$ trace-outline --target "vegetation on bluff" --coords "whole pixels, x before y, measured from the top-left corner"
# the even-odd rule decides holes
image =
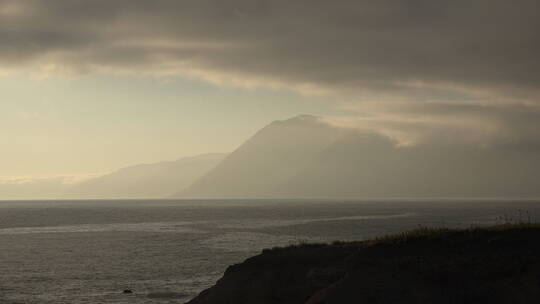
[[[229,267],[224,276],[215,286],[203,292],[189,303],[195,304],[248,303],[300,303],[314,304],[355,303],[533,303],[540,297],[540,224],[518,222],[489,227],[472,227],[468,229],[454,229],[421,227],[414,230],[360,242],[335,242],[331,244],[299,244],[281,248],[268,249],[242,263]]]

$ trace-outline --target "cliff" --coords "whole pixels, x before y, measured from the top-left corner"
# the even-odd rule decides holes
[[[230,266],[216,285],[204,291],[187,303],[192,304],[261,304],[280,303],[284,304],[382,303],[536,303],[540,296],[540,225],[521,224],[462,230],[430,229],[423,228],[398,235],[363,242],[323,244],[307,244],[264,250],[262,254],[248,259],[240,264]]]

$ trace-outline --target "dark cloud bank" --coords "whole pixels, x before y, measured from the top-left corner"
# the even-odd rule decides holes
[[[349,1],[211,0],[177,1],[101,0],[17,1],[1,0],[0,5],[0,68],[10,70],[26,67],[46,66],[53,70],[83,72],[100,71],[138,73],[195,75],[211,81],[237,85],[267,85],[295,89],[308,93],[325,93],[336,96],[336,100],[347,100],[347,106],[369,118],[368,124],[413,131],[445,129],[439,136],[456,135],[465,137],[474,134],[490,143],[497,140],[504,144],[531,148],[537,146],[540,98],[540,4],[535,0],[485,0],[459,1],[407,0]],[[464,125],[470,126],[470,132],[460,132]]]

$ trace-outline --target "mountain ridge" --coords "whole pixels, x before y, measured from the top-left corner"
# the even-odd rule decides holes
[[[186,187],[203,175],[225,157],[227,153],[208,153],[199,155],[181,158],[177,160],[135,165],[122,168],[108,174],[91,179],[73,186],[63,196],[67,198],[106,198],[110,199],[119,198],[165,198],[169,196],[180,188]]]
[[[247,140],[207,174],[184,191],[177,193],[176,197],[194,198],[198,197],[211,198],[233,198],[237,195],[241,196],[246,195],[252,197],[272,197],[274,189],[298,172],[298,165],[306,162],[306,152],[313,156],[317,151],[321,151],[334,140],[343,130],[331,127],[315,116],[309,115],[301,115],[290,119],[275,121],[264,127]],[[199,195],[205,187],[210,190],[206,195]],[[237,174],[238,179],[232,181],[231,177],[233,172]],[[298,145],[298,141],[302,143],[302,146]]]
[[[175,197],[190,198],[225,198],[230,199],[257,198],[341,198],[392,197],[540,197],[540,154],[533,151],[522,151],[496,146],[484,146],[480,144],[420,143],[415,145],[401,146],[387,136],[364,130],[335,127],[316,116],[302,115],[290,119],[273,122],[261,129],[213,169],[191,186],[178,193]]]

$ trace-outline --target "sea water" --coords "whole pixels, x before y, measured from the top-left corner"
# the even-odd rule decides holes
[[[419,226],[462,227],[520,221],[538,221],[540,214],[540,202],[533,200],[373,200],[351,201],[311,200],[160,200],[34,201],[0,202],[0,304],[23,303],[183,303],[214,283],[223,273],[228,265],[240,262],[266,248],[296,244],[302,242],[330,242],[336,240],[359,240],[415,228]],[[133,290],[130,294],[123,294],[125,289]]]

